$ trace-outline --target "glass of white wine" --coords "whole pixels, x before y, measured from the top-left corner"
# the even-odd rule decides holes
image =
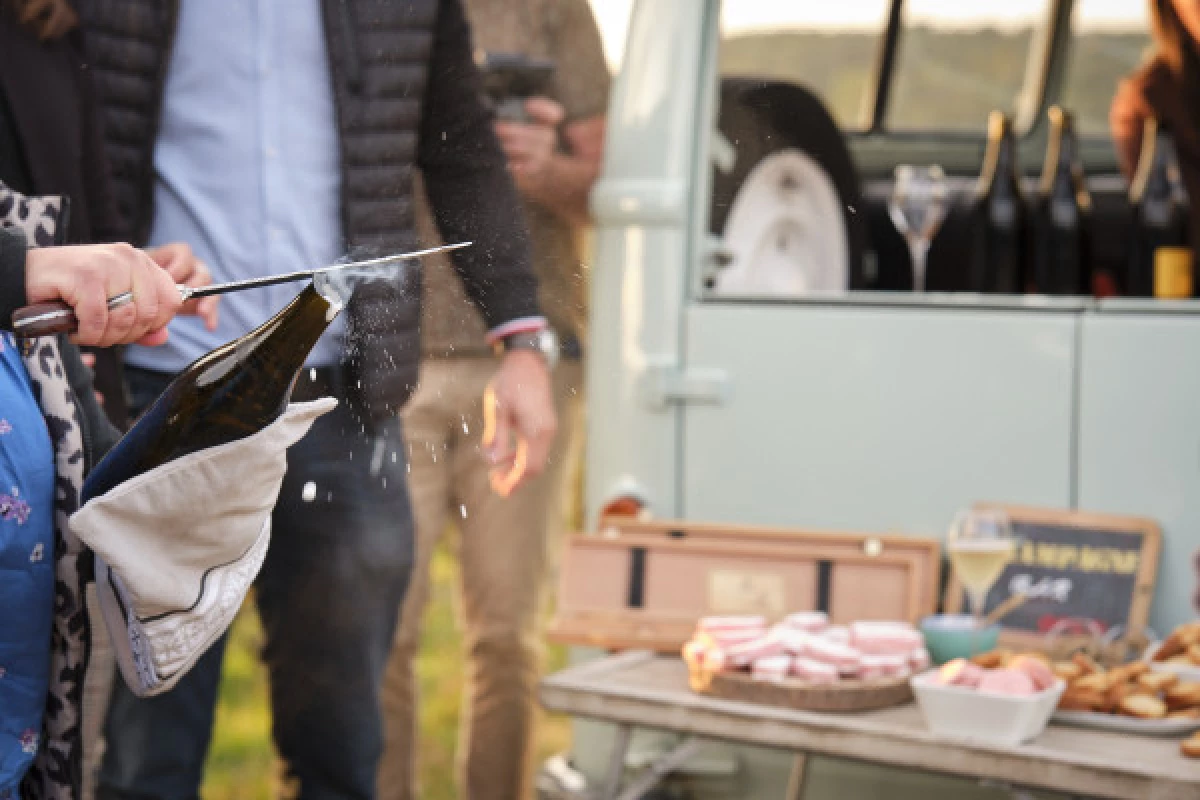
[[[1009,517],[1001,510],[974,509],[960,512],[955,518],[947,535],[947,550],[955,573],[968,594],[975,619],[974,628],[977,632],[981,625],[988,593],[1015,555],[1016,542]]]

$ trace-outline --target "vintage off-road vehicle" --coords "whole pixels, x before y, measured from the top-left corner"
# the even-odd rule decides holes
[[[1031,179],[1041,172],[1049,106],[1059,103],[1075,113],[1094,207],[1092,231],[1096,270],[1120,270],[1128,227],[1127,181],[1120,175],[1108,130],[1108,110],[1118,79],[1138,66],[1149,43],[1142,0],[842,0],[838,2],[750,0],[641,0],[634,2],[609,116],[604,171],[591,199],[596,223],[588,381],[587,506],[590,525],[613,500],[630,499],[656,517],[940,536],[957,510],[979,500],[1143,514],[1161,522],[1164,541],[1151,625],[1163,633],[1192,615],[1192,554],[1200,540],[1200,305],[1145,300],[957,294],[965,220],[961,210],[980,168],[988,113],[996,108],[1014,115],[1023,166]],[[977,798],[1010,796],[1011,788],[814,758],[802,795],[807,798]],[[779,798],[785,795],[791,759],[780,753],[716,744],[677,770],[674,784],[695,798]],[[912,292],[912,256],[889,211],[895,167],[900,164],[939,165],[947,176],[950,210],[928,252],[926,292]],[[604,774],[611,736],[603,724],[576,722],[571,764],[589,782]],[[646,731],[629,757],[643,764],[671,738]]]

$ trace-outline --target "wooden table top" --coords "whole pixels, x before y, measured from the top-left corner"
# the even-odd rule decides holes
[[[549,710],[649,728],[947,774],[993,779],[1031,788],[1042,788],[1095,797],[1147,800],[1194,800],[1200,797],[1200,760],[1190,760],[1180,755],[1178,738],[1141,736],[1052,724],[1029,745],[1011,746],[937,736],[929,731],[919,710],[913,703],[881,710],[837,714],[799,711],[723,700],[697,694],[688,689],[686,668],[681,660],[638,651],[608,657],[564,670],[542,680],[540,691],[542,703]]]

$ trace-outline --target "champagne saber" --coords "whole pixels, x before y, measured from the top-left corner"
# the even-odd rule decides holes
[[[470,247],[473,242],[461,242],[417,251],[275,275],[208,285],[200,287],[177,286],[183,301],[214,295],[304,280],[326,273],[350,269],[376,268],[399,261]],[[61,333],[74,333],[78,328],[78,321],[72,307],[60,300],[24,306],[12,314],[13,332],[19,338],[32,338]],[[124,292],[108,299],[107,307],[110,311],[133,302],[133,292]]]

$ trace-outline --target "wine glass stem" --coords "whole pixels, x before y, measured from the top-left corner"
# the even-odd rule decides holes
[[[971,629],[971,634],[969,644],[969,648],[972,655],[976,654],[978,638],[980,631],[983,615],[984,605],[986,601],[986,593],[981,593],[971,590],[970,595],[972,609],[973,623]]]
[[[913,273],[913,292],[924,292],[926,285],[926,270],[927,256],[930,242],[927,238],[915,236],[909,238],[909,244]]]

